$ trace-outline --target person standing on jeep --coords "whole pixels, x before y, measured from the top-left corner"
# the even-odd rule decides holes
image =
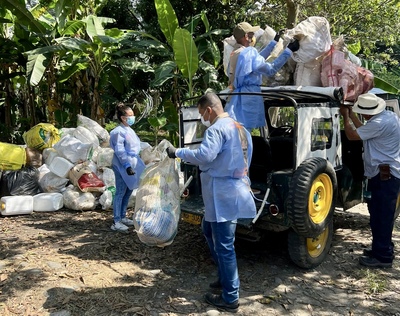
[[[367,190],[371,192],[371,198],[366,200],[370,216],[370,224],[372,235],[372,249],[364,249],[363,256],[358,260],[362,266],[383,268],[392,267],[394,256],[394,245],[392,241],[392,233],[394,225],[396,204],[400,189],[400,119],[395,113],[385,110],[386,102],[373,94],[367,93],[359,96],[353,107],[341,107],[340,111],[343,117],[345,133],[349,140],[362,140],[364,151],[364,174],[368,180]],[[359,113],[368,121],[364,124],[360,121],[355,113]],[[350,119],[356,128],[351,127]]]
[[[250,191],[248,171],[252,155],[252,142],[250,134],[243,126],[231,118],[223,109],[221,101],[215,93],[207,93],[198,100],[198,110],[201,116],[202,123],[207,127],[200,147],[196,149],[168,147],[167,152],[170,158],[178,158],[199,166],[201,181],[202,194],[205,207],[205,212],[202,224],[202,229],[210,249],[213,258],[218,268],[218,280],[210,284],[211,289],[222,289],[222,294],[207,293],[205,297],[207,303],[227,311],[234,312],[238,311],[239,289],[240,284],[234,245],[236,227],[238,218],[254,218],[256,213],[255,203]]]
[[[230,91],[235,93],[240,92],[244,93],[249,92],[261,92],[262,74],[270,77],[274,76],[283,66],[292,54],[299,49],[299,43],[297,39],[288,44],[287,48],[271,63],[265,61],[272,51],[279,40],[280,36],[280,32],[278,32],[273,40],[259,53],[256,48],[251,46],[255,32],[261,28],[258,26],[252,26],[246,22],[241,22],[234,28],[233,32],[236,42],[234,50],[231,54],[229,64],[229,85]],[[231,95],[225,109],[231,117],[244,125],[246,129],[251,130],[251,128],[265,127],[265,112],[262,96],[250,95]]]

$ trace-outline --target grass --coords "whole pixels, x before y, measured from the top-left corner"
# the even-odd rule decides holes
[[[368,292],[371,294],[376,294],[381,293],[386,290],[387,285],[387,281],[385,277],[377,271],[368,269],[364,270],[364,276],[368,285]]]

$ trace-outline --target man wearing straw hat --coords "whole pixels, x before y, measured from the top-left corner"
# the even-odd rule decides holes
[[[364,250],[363,255],[359,260],[360,264],[368,267],[391,268],[394,257],[394,245],[392,241],[392,233],[394,225],[396,204],[400,189],[400,119],[395,113],[385,110],[386,104],[384,100],[371,93],[367,93],[359,96],[353,107],[342,106],[340,110],[344,120],[345,134],[349,140],[362,140],[364,151],[364,174],[368,181],[367,190],[371,192],[371,198],[367,199],[367,203],[370,216],[370,224],[372,235],[372,248]],[[366,121],[365,125],[360,121],[356,113],[360,113]],[[354,124],[356,130],[351,126],[350,121]]]

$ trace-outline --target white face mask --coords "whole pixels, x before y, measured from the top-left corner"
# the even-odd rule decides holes
[[[204,111],[206,112],[201,116],[201,122],[204,126],[209,127],[211,124],[209,120],[206,121],[203,116],[204,116],[204,114],[208,111]]]

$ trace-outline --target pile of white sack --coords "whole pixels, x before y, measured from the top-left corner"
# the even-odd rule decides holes
[[[365,93],[373,87],[373,74],[368,70],[361,66],[361,61],[355,55],[348,51],[344,42],[343,37],[339,37],[332,42],[329,23],[325,18],[314,16],[307,19],[301,22],[292,29],[287,29],[267,59],[270,63],[279,56],[290,42],[295,38],[299,40],[300,47],[299,50],[293,53],[292,57],[273,78],[263,77],[263,85],[272,87],[285,85],[308,86],[337,86],[343,88],[345,101],[354,101],[360,94]],[[270,27],[266,25],[265,29],[261,29],[255,33],[256,41],[255,46],[259,51],[267,45],[274,39],[276,32]],[[229,62],[229,57],[236,42],[233,36],[224,39],[224,48],[223,59],[225,74],[228,75],[227,71]]]
[[[55,211],[63,208],[82,211],[100,208],[104,210],[112,209],[113,197],[115,193],[115,176],[111,168],[113,155],[113,151],[109,144],[109,133],[96,122],[82,115],[78,115],[77,126],[73,128],[62,128],[57,131],[52,124],[40,123],[24,134],[25,145],[0,144],[0,148],[8,149],[8,154],[4,149],[0,153],[0,175],[2,190],[0,211],[3,216],[27,214],[43,211]],[[142,142],[140,154],[147,167],[159,162],[167,155],[146,143]],[[28,163],[26,158],[22,161],[9,161],[15,160],[16,155],[10,155],[10,151],[15,151],[19,157],[21,153],[29,152],[25,148],[35,148],[35,152],[40,152],[40,164],[36,158],[34,166]],[[135,189],[128,203],[128,208],[135,208],[136,190]]]

